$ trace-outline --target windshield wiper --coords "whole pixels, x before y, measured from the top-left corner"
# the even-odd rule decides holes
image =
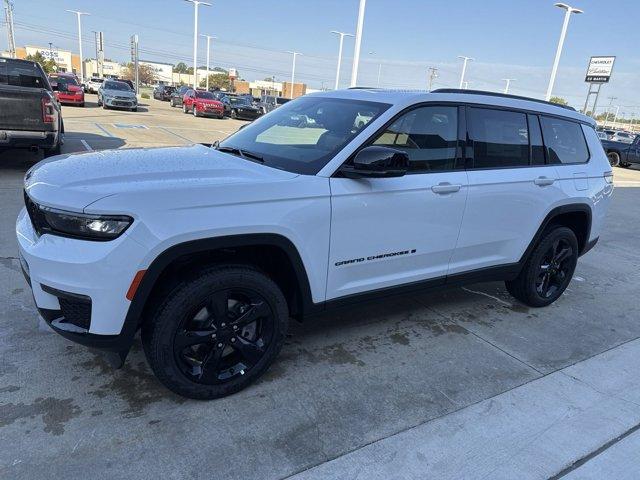
[[[237,148],[235,147],[219,146],[215,149],[223,152],[228,153],[248,159],[256,161],[264,164],[264,158],[258,154],[242,149]]]

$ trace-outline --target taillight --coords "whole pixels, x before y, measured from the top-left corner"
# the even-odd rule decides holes
[[[612,184],[613,182],[613,173],[612,171],[608,171],[603,174],[604,180],[605,178],[606,183]]]
[[[43,123],[54,123],[55,119],[55,108],[52,99],[43,97],[41,105],[42,107]]]

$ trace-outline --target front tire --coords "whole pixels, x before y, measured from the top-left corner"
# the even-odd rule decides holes
[[[231,112],[230,116],[232,119],[236,119],[238,118],[237,114],[235,110],[231,110]]]
[[[193,110],[192,112],[194,117],[198,117],[199,115],[197,111],[197,109],[194,104]]]
[[[188,109],[186,105],[183,102],[183,113],[186,114],[188,113]]]
[[[202,270],[200,274],[179,284],[164,300],[142,329],[142,339],[146,357],[154,373],[165,386],[177,394],[194,399],[213,399],[229,395],[245,388],[261,376],[273,362],[283,345],[288,325],[288,310],[286,300],[278,287],[270,278],[253,268],[242,266],[219,266]]]
[[[172,98],[170,101],[170,105],[172,108],[176,106],[174,101]]]
[[[578,242],[573,231],[566,227],[556,227],[545,232],[537,245],[527,259],[519,275],[515,280],[505,282],[506,287],[510,294],[523,303],[532,307],[541,307],[549,305],[560,297],[570,282],[576,267],[579,250]]]

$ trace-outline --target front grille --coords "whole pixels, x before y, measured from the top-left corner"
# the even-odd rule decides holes
[[[87,296],[87,300],[76,298],[64,298],[58,297],[59,302],[62,314],[66,323],[70,323],[80,328],[89,330],[91,321],[91,301]]]
[[[24,194],[25,206],[32,224],[35,230],[38,235],[42,235],[43,231],[48,230],[49,226],[44,214],[40,209],[29,197],[25,190]]]

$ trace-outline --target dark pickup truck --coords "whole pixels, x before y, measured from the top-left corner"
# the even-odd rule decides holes
[[[45,156],[58,155],[64,139],[64,129],[60,105],[56,99],[46,75],[39,64],[31,61],[0,57],[0,152],[5,149],[20,148],[34,150],[43,149]]]
[[[605,140],[601,140],[603,147],[612,166],[628,167],[632,164],[640,164],[640,135],[635,138],[631,144],[617,141]]]

